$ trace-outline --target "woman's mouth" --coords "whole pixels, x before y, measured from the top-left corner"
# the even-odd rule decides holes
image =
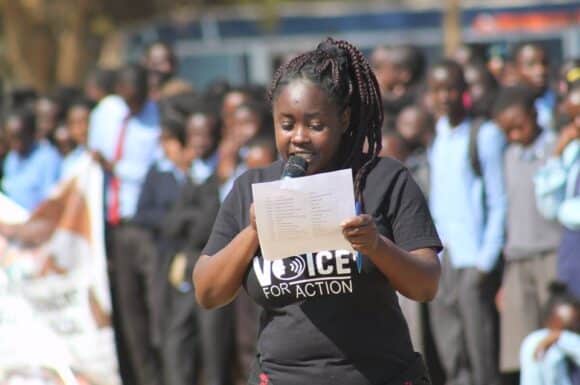
[[[314,157],[315,156],[313,153],[307,152],[296,152],[288,154],[291,156],[297,156],[304,159],[305,160],[310,163]]]

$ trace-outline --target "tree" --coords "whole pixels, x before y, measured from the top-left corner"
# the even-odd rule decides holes
[[[277,6],[291,0],[0,0],[0,9],[3,31],[3,55],[1,59],[5,80],[10,84],[31,86],[41,91],[47,91],[56,85],[79,85],[89,66],[97,61],[100,51],[101,44],[107,36],[113,34],[122,26],[138,21],[149,20],[154,17],[168,15],[177,9],[210,7],[216,5],[257,4],[262,7],[266,27],[276,22]],[[406,0],[389,0],[393,2]]]
[[[8,72],[10,83],[29,85],[45,92],[56,84],[67,85],[78,85],[86,72],[88,65],[97,59],[100,43],[106,34],[110,33],[122,23],[150,18],[161,8],[161,0],[0,0],[0,10],[2,14],[5,76]],[[165,7],[179,1],[163,1]]]

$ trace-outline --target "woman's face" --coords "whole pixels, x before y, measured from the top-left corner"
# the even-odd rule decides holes
[[[171,162],[179,167],[182,163],[184,153],[184,149],[182,145],[177,138],[173,137],[171,134],[164,130],[162,130],[160,136],[160,143],[163,150],[164,154]]]
[[[70,133],[71,138],[76,144],[81,145],[87,144],[89,123],[90,111],[88,108],[80,106],[75,106],[69,110],[67,118],[67,123],[68,129]]]
[[[273,114],[275,130],[276,144],[279,152],[284,159],[288,159],[292,155],[300,156],[308,162],[308,175],[330,170],[335,166],[342,135],[348,126],[350,116],[348,108],[343,113],[321,88],[307,80],[297,79],[282,88],[273,104]]]
[[[187,122],[186,127],[189,148],[193,151],[194,158],[198,158],[207,159],[214,151],[217,145],[215,136],[212,132],[215,126],[215,122],[212,117],[201,113],[196,113],[191,116]]]
[[[485,81],[483,72],[477,68],[471,67],[467,67],[464,71],[466,83],[467,83],[469,93],[473,102],[476,103],[482,100],[490,91],[490,85]]]
[[[532,144],[538,134],[539,129],[536,123],[535,111],[527,111],[523,106],[515,105],[510,107],[509,107],[495,116],[495,121],[503,131],[510,142],[515,143],[519,143],[525,146]]]
[[[5,124],[5,128],[6,140],[10,149],[20,154],[25,154],[31,147],[34,141],[34,137],[32,132],[29,132],[32,130],[26,130],[23,123],[21,119],[17,117],[9,117]]]
[[[232,128],[231,137],[235,138],[236,142],[243,146],[250,140],[257,135],[260,130],[262,123],[260,117],[256,112],[244,107],[240,107],[233,113],[232,124]]]
[[[432,70],[429,79],[429,86],[433,100],[434,106],[439,115],[444,116],[455,116],[460,114],[463,110],[462,97],[463,91],[460,79],[451,71],[444,67],[437,67]]]

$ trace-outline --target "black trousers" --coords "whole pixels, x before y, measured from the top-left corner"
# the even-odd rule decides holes
[[[197,344],[199,340],[199,328],[196,315],[196,304],[192,290],[184,291],[179,291],[168,284],[166,300],[165,314],[160,344],[161,348],[161,356],[163,371],[163,385],[195,385],[198,372]]]
[[[121,375],[125,385],[161,385],[161,368],[158,351],[154,345],[152,336],[153,300],[153,279],[155,272],[156,248],[146,232],[134,226],[127,224],[123,224],[107,228],[107,241],[114,309],[114,317]]]
[[[245,290],[240,290],[234,302],[235,312],[235,331],[236,355],[239,375],[243,383],[247,382],[254,361],[256,357],[256,347],[259,323],[259,308],[255,302],[248,295]]]
[[[500,274],[496,271],[488,275],[485,280],[481,280],[479,273],[475,268],[453,268],[449,254],[444,253],[442,264],[442,273],[437,297],[429,304],[430,318],[433,335],[442,365],[445,371],[447,385],[500,385],[497,355],[497,340],[494,297],[497,290],[496,275]]]
[[[199,309],[197,314],[200,330],[200,349],[201,359],[203,367],[204,379],[203,383],[206,385],[234,385],[232,368],[234,360],[234,307],[232,302],[226,306],[210,310]]]

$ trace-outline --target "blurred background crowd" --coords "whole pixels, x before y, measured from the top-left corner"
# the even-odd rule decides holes
[[[109,23],[153,16],[159,4],[150,0],[139,15],[129,16],[131,8],[105,1],[99,11],[79,12],[83,2],[3,1],[6,67],[0,131],[0,175],[2,192],[28,210],[34,210],[48,195],[55,184],[71,175],[81,154],[90,153],[107,174],[105,210],[107,247],[114,307],[114,322],[122,377],[125,384],[243,384],[254,356],[259,311],[243,292],[232,304],[216,310],[203,310],[196,305],[190,277],[196,259],[209,236],[214,219],[235,178],[248,169],[266,166],[277,159],[270,107],[266,102],[267,83],[276,67],[329,34],[361,46],[373,67],[382,93],[384,112],[383,153],[406,164],[425,194],[447,251],[441,256],[444,273],[437,298],[428,306],[400,298],[416,350],[424,353],[435,384],[518,384],[542,384],[580,384],[580,340],[580,6],[577,2],[482,8],[472,4],[461,12],[458,1],[449,1],[446,9],[387,8],[376,4],[350,5],[323,2],[291,13],[277,2],[236,10],[180,14],[185,6],[170,4],[174,13],[156,21],[134,25],[100,44],[101,57],[94,57],[95,39],[87,38],[86,21],[96,30],[112,28]],[[31,3],[43,4],[56,21],[59,9],[68,12],[61,28],[43,29],[44,19]],[[18,238],[18,229],[0,224],[0,234]],[[257,9],[264,13],[263,20],[247,16]]]

